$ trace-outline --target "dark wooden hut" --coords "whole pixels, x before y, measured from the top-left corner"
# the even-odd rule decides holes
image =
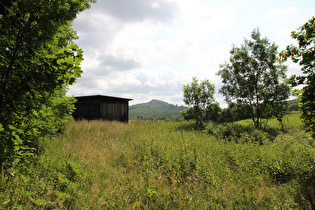
[[[78,100],[75,104],[76,109],[74,113],[73,112],[73,116],[76,120],[79,119],[84,119],[91,120],[100,119],[114,121],[128,122],[129,108],[129,101],[133,99],[130,99],[114,97],[99,95],[94,95],[90,96],[82,96],[74,97]]]

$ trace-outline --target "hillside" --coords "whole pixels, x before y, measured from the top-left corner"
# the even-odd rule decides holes
[[[129,107],[129,119],[135,119],[156,120],[164,120],[180,118],[181,116],[180,111],[183,110],[187,110],[187,107],[174,105],[168,103],[160,100],[156,100],[154,99],[149,102],[133,105]]]
[[[288,111],[298,111],[299,109],[299,100],[297,99],[292,99],[294,100],[290,100],[289,99],[288,104],[289,102]]]

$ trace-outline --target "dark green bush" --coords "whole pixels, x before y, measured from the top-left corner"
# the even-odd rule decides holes
[[[260,144],[265,144],[269,142],[270,136],[265,132],[261,130],[253,128],[252,126],[246,126],[238,124],[218,124],[211,122],[207,124],[207,125],[204,132],[208,133],[208,134],[216,136],[219,139],[224,139],[230,141],[234,141],[239,143],[244,142],[256,142]]]

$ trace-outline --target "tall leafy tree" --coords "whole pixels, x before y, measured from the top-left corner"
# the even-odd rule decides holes
[[[277,47],[274,43],[270,43],[267,38],[262,38],[258,29],[252,31],[251,36],[252,40],[245,39],[245,43],[239,47],[234,46],[230,52],[230,60],[221,65],[218,74],[221,77],[223,85],[219,92],[225,96],[226,102],[230,105],[235,104],[239,106],[246,107],[251,117],[256,128],[261,127],[261,119],[264,117],[268,119],[269,118],[281,110],[277,106],[283,106],[290,93],[290,89],[288,85],[283,82],[285,80],[287,67],[283,65],[277,64],[275,60],[277,55]]]
[[[194,78],[193,76],[191,84],[190,82],[190,84],[183,85],[183,92],[184,98],[183,100],[186,105],[191,106],[192,106],[193,110],[193,117],[196,121],[196,127],[197,129],[202,128],[204,122],[206,118],[206,112],[215,101],[214,97],[215,89],[214,85],[209,82],[208,80],[204,80],[199,83],[195,76]]]
[[[312,132],[313,138],[315,138],[315,46],[315,17],[313,17],[297,30],[292,32],[291,37],[298,42],[298,46],[288,45],[285,50],[280,53],[280,61],[285,61],[290,58],[301,66],[302,73],[303,75],[298,76],[294,75],[290,78],[290,82],[293,87],[300,85],[304,85],[301,91],[296,91],[300,98],[300,108],[302,112],[302,116],[301,116],[309,130]]]
[[[64,97],[66,88],[73,83],[81,74],[80,62],[83,60],[82,51],[73,41],[77,37],[75,32],[71,28],[72,21],[76,18],[77,13],[90,7],[91,0],[8,0],[0,2],[0,115],[0,163],[11,157],[18,157],[22,155],[23,150],[28,150],[33,151],[36,144],[34,136],[45,135],[39,131],[48,130],[41,128],[52,126],[53,124],[48,125],[48,119],[43,120],[43,116],[48,116],[47,113],[43,114],[43,110],[55,112],[60,111],[60,116],[62,116],[61,112],[67,112],[67,109],[58,109],[57,102],[70,105],[71,100]],[[65,99],[60,100],[56,98],[63,98]],[[52,107],[57,108],[52,111]]]

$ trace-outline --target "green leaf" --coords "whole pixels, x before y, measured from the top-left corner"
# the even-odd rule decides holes
[[[6,201],[5,201],[1,204],[6,205],[11,201],[11,200],[10,199]]]
[[[43,199],[32,199],[31,197],[32,202],[36,205],[38,206],[42,206],[48,203],[47,202],[47,201]]]

